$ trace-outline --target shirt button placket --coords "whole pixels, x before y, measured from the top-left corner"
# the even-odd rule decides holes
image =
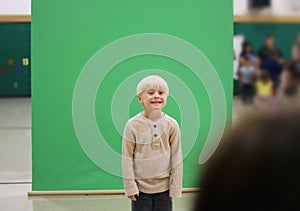
[[[154,138],[153,143],[153,148],[154,150],[158,150],[159,148],[159,146],[156,140],[157,136],[158,136],[157,129],[157,125],[155,124],[153,124],[153,140]]]
[[[155,124],[153,125],[154,129],[153,132],[154,130],[154,135],[153,135],[155,139],[157,136],[157,130],[156,129],[157,125]]]

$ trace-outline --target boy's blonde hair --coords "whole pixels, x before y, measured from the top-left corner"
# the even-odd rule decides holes
[[[137,95],[139,95],[143,92],[149,89],[153,89],[160,90],[164,91],[167,95],[169,94],[169,90],[167,82],[162,78],[160,76],[154,75],[149,75],[141,80],[137,86]]]

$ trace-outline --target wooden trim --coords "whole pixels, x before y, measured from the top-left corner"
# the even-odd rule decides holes
[[[64,195],[119,195],[124,194],[124,190],[81,190],[79,191],[34,191],[28,192],[28,196],[40,196]],[[197,188],[183,188],[183,193],[188,193],[197,192],[200,190]]]
[[[234,18],[234,22],[237,23],[300,23],[300,16],[284,16],[264,15],[235,15]],[[31,22],[31,15],[0,15],[0,22]]]
[[[28,192],[28,196],[37,196],[54,195],[111,195],[124,194],[124,190],[93,190],[95,191],[89,190],[82,190],[78,191],[34,191]]]
[[[300,23],[300,16],[283,16],[265,15],[250,15],[240,16],[236,15],[235,17],[234,15],[234,22],[237,23]]]
[[[0,22],[31,22],[31,15],[0,15]]]

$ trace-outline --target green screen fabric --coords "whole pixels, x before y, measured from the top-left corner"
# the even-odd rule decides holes
[[[178,121],[181,129],[184,160],[184,169],[183,186],[187,188],[196,186],[206,160],[209,156],[211,149],[203,150],[201,159],[200,153],[207,143],[216,145],[219,139],[216,134],[221,135],[231,122],[233,43],[233,21],[232,0],[226,0],[148,1],[141,0],[103,1],[94,0],[82,1],[46,1],[32,0],[32,9],[32,149],[33,191],[58,190],[92,190],[123,189],[121,174],[121,164],[122,130],[127,119],[142,111],[135,95],[135,89],[140,79],[150,74],[158,74],[166,79],[170,88],[170,95],[164,111]]]
[[[30,69],[30,23],[0,23],[0,84],[0,96],[30,96],[31,92]]]
[[[268,34],[274,35],[275,39],[275,45],[282,51],[282,55],[284,60],[291,60],[291,53],[293,45],[295,44],[296,38],[299,33],[299,24],[279,23],[234,23],[234,33],[243,35],[245,40],[250,41],[253,47],[254,53],[257,53],[260,48],[264,45],[265,39]]]

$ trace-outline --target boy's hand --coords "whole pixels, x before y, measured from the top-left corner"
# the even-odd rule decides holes
[[[139,196],[139,194],[134,195],[128,196],[128,198],[134,201],[138,201],[137,200],[135,196]]]

